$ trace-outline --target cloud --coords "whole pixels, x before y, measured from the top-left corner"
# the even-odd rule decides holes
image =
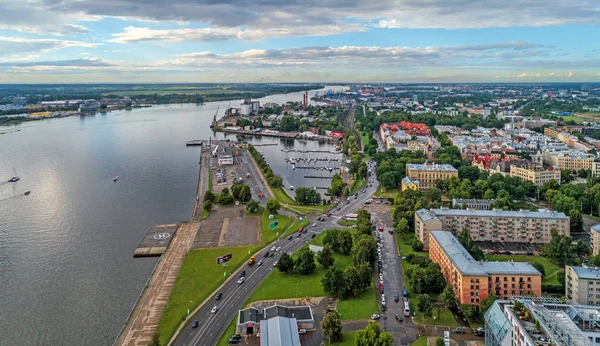
[[[95,58],[83,58],[81,59],[62,60],[50,61],[39,61],[23,62],[21,61],[0,63],[0,66],[21,67],[34,67],[38,66],[55,67],[102,67],[115,66],[108,62]]]
[[[0,29],[6,29],[29,33],[62,36],[87,33],[88,29],[81,25],[71,23],[75,17],[87,18],[84,14],[68,11],[64,12],[50,11],[44,6],[42,2],[34,1],[0,1],[1,5],[0,16]]]
[[[29,55],[25,56],[17,55],[13,55],[12,57],[4,58],[0,58],[0,61],[5,62],[17,62],[28,61],[36,59],[40,57],[39,55]]]
[[[339,33],[365,30],[366,29],[355,24],[347,24],[341,23],[338,25],[322,25],[306,27],[305,26],[285,27],[265,29],[249,29],[222,27],[216,28],[188,28],[164,30],[155,30],[144,27],[126,27],[122,33],[113,34],[114,38],[108,41],[116,43],[127,43],[143,41],[181,42],[186,41],[200,41],[204,42],[228,40],[239,40],[252,41],[272,37],[297,36],[318,36],[339,34]]]
[[[89,48],[97,46],[98,44],[79,41],[52,39],[38,39],[24,38],[0,36],[0,55],[18,54],[36,52],[48,52],[46,51],[61,49],[69,47],[84,47]]]

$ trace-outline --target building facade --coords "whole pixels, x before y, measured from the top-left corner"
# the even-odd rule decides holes
[[[500,300],[513,295],[519,295],[528,294],[537,296],[541,294],[541,273],[527,262],[477,262],[452,234],[446,231],[431,231],[429,245],[429,257],[432,262],[439,264],[445,280],[452,288],[460,305],[469,304],[477,307],[490,293],[494,293]]]
[[[536,165],[526,165],[522,166],[514,165],[510,165],[510,176],[519,178],[523,180],[532,182],[534,185],[539,186],[549,181],[554,180],[560,184],[561,180],[561,172],[559,167],[550,166],[548,169],[543,169],[543,167]]]
[[[460,199],[452,198],[452,207],[455,208],[470,209],[485,210],[489,210],[494,201],[493,199]]]
[[[458,170],[449,164],[443,164],[443,165],[432,163],[427,163],[423,164],[406,164],[406,175],[411,179],[420,181],[420,189],[426,189],[435,186],[436,181],[449,179],[451,177],[458,177]]]
[[[408,177],[404,177],[401,181],[401,191],[409,190],[419,190],[420,188],[420,182],[417,180],[413,180]]]
[[[565,273],[565,296],[572,304],[595,305],[600,305],[600,268],[592,267],[566,266]]]
[[[593,255],[595,256],[599,254],[600,252],[600,224],[596,224],[596,225],[591,226],[590,231],[591,235],[590,239],[592,250]]]
[[[545,150],[543,154],[544,156],[544,163],[550,166],[557,166],[561,169],[578,170],[583,169],[588,170],[592,168],[592,163],[595,161],[592,155],[581,151],[572,149],[567,151],[553,151]]]
[[[556,229],[559,234],[570,236],[570,220],[565,214],[552,211],[518,211],[484,210],[440,209],[421,209],[415,212],[415,235],[424,245],[424,250],[428,249],[429,231],[442,230],[451,231],[455,234],[465,229],[469,231],[471,238],[476,241],[508,242],[545,244],[551,241],[551,230]]]

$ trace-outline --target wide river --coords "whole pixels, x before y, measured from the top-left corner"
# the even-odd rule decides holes
[[[133,259],[132,251],[151,225],[189,220],[192,212],[198,175],[198,147],[185,147],[185,141],[215,136],[208,127],[218,106],[220,116],[231,101],[198,104],[174,105],[113,112],[103,115],[43,120],[10,127],[0,127],[0,251],[0,345],[111,345],[120,330],[156,263],[157,258]],[[279,153],[272,164],[276,170],[288,170],[285,184],[327,186],[327,179],[305,180],[308,170],[291,170],[280,148],[331,150],[332,146],[314,143],[296,143],[288,141],[279,146],[261,147],[268,157]],[[301,101],[303,92],[260,98],[261,103],[269,102]],[[16,183],[5,182],[16,171],[21,180]],[[274,139],[261,139],[254,143],[280,143]],[[315,175],[329,176],[328,172],[320,171]],[[111,181],[114,175],[120,176],[117,182]],[[235,106],[241,102],[237,100],[230,103]],[[31,195],[22,194],[31,189]]]

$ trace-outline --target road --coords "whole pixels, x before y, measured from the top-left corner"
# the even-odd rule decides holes
[[[241,284],[237,284],[238,276],[231,277],[219,291],[224,295],[219,301],[211,301],[201,308],[188,322],[198,320],[199,328],[192,328],[190,323],[183,329],[173,344],[179,346],[215,345],[218,341],[232,319],[237,316],[238,312],[253,292],[267,275],[273,270],[273,264],[279,257],[280,253],[287,252],[294,252],[301,248],[309,239],[309,235],[305,234],[299,238],[295,237],[291,240],[284,238],[277,241],[273,246],[282,247],[282,251],[272,258],[265,259],[263,255],[268,249],[264,249],[257,254],[257,260],[263,260],[262,266],[252,265],[254,266],[243,265],[246,272],[246,281]],[[364,202],[372,197],[377,189],[374,168],[373,172],[364,186],[365,192],[359,192],[356,200],[352,197],[347,200],[342,200],[338,208],[332,209],[330,217],[323,222],[316,221],[317,216],[309,217],[311,225],[307,227],[309,234],[320,234],[324,229],[341,227],[336,223],[345,215],[351,213],[364,206]],[[212,314],[211,310],[216,303],[219,309],[216,314]],[[313,227],[312,223],[317,223],[317,227]],[[213,292],[213,297],[218,292]],[[374,164],[369,161],[369,165]]]
[[[374,231],[380,233],[382,239],[381,244],[382,261],[383,265],[382,269],[384,284],[384,293],[386,300],[387,311],[382,313],[383,318],[379,320],[380,325],[394,336],[395,345],[399,345],[412,344],[416,339],[418,328],[409,317],[404,317],[404,307],[402,289],[406,287],[405,285],[402,265],[401,254],[398,253],[395,236],[388,231],[394,228],[390,211],[390,206],[386,205],[375,204],[369,207],[371,214],[371,219],[374,226],[384,228],[384,232]],[[400,322],[395,319],[396,314],[403,316],[403,322]],[[400,300],[395,303],[394,298],[397,294]],[[380,286],[377,278],[376,283],[376,287]]]

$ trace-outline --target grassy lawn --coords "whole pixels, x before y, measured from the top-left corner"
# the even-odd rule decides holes
[[[478,318],[471,319],[469,318],[468,320],[469,324],[472,329],[483,328],[485,324],[484,322],[481,318],[477,317]]]
[[[339,300],[338,303],[337,308],[342,320],[353,320],[369,318],[373,313],[378,313],[377,294],[375,287],[372,285],[358,295],[358,296],[347,299]]]
[[[337,223],[342,226],[350,227],[357,224],[357,222],[356,221],[340,220]]]
[[[161,344],[167,344],[169,340],[183,319],[187,314],[188,309],[191,311],[202,302],[225,280],[224,274],[224,268],[227,273],[235,271],[239,266],[247,260],[249,250],[251,254],[261,248],[257,246],[251,246],[249,247],[219,248],[190,250],[185,259],[175,283],[174,287],[160,321],[158,328]],[[216,264],[216,257],[226,254],[233,254],[232,259],[226,268]]]
[[[416,340],[412,345],[413,346],[428,346],[428,341],[426,336],[423,336]]]
[[[293,212],[304,214],[310,214],[319,215],[324,213],[330,209],[329,205],[302,206],[301,206],[282,189],[280,188],[272,188],[272,191],[275,197],[282,205],[282,207]]]
[[[237,321],[237,316],[231,320],[231,321],[227,328],[223,333],[220,338],[216,346],[227,346],[229,345],[228,341],[231,335],[235,334],[235,330]]]
[[[354,346],[355,344],[354,340],[356,332],[342,332],[343,336],[343,341],[335,343],[331,343],[331,345],[342,346]]]
[[[381,185],[380,184],[375,194],[378,196],[383,196],[386,198],[393,198],[394,200],[399,197],[400,190],[398,189],[393,189],[388,191],[386,188]]]
[[[357,191],[364,185],[365,181],[364,179],[360,178],[356,180],[355,179],[351,187],[350,191],[350,195],[354,194]]]
[[[269,212],[265,210],[262,214],[260,222],[261,228],[262,238],[261,245],[264,246],[274,241],[278,236],[278,234],[281,234],[287,230],[291,226],[295,219],[289,216],[284,215],[274,214],[274,219],[269,219]],[[276,219],[279,223],[274,230],[270,230],[269,226],[271,222],[275,221]]]
[[[544,266],[545,272],[543,279],[542,284],[558,285],[558,280],[557,275],[559,271],[563,269],[558,265],[554,264],[550,259],[544,257],[526,256],[499,255],[486,255],[486,259],[489,261],[507,261],[512,260],[516,262],[528,262],[532,264],[536,262]]]
[[[438,313],[438,307],[434,306],[432,316],[431,318],[425,318],[422,313],[418,312],[416,304],[416,299],[409,300],[410,310],[412,315],[416,310],[417,314],[413,317],[413,321],[418,324],[434,325],[443,326],[457,327],[458,325],[451,311],[441,306],[439,308],[439,316]]]

